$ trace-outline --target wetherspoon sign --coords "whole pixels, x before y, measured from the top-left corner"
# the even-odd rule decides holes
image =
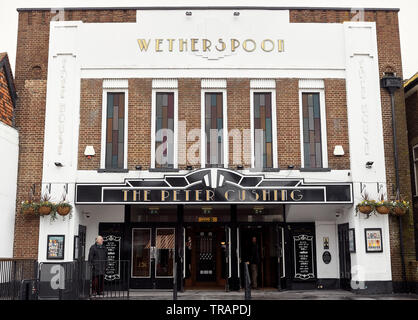
[[[274,52],[279,53],[284,52],[284,40],[278,39],[264,39],[260,41],[257,41],[253,39],[235,39],[237,38],[226,39],[220,38],[215,40],[195,38],[186,39],[160,38],[141,38],[137,40],[140,52],[200,52],[204,53],[213,51],[220,52],[229,52],[233,53],[238,51],[247,52],[253,52],[259,50],[266,52]]]

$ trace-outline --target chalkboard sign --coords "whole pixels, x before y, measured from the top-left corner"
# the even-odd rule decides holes
[[[105,272],[105,280],[111,281],[115,280],[120,279],[120,253],[121,237],[113,235],[108,235],[103,237],[104,245],[107,249],[108,253],[108,261],[107,266]]]
[[[314,268],[313,240],[313,236],[302,234],[293,237],[294,245],[294,261],[295,273],[294,278],[297,279],[304,280],[315,279]]]

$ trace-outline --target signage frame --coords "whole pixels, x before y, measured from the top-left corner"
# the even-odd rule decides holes
[[[220,168],[203,168],[181,175],[166,175],[162,178],[125,178],[124,183],[77,183],[75,186],[75,204],[139,204],[168,205],[185,203],[190,204],[257,204],[353,204],[353,187],[352,182],[332,183],[306,183],[304,178],[267,178],[262,174],[249,175],[228,169]],[[221,187],[216,186],[212,190],[223,188],[227,185],[233,190],[244,192],[283,190],[289,193],[293,191],[305,192],[314,191],[321,191],[323,195],[318,201],[288,200],[283,201],[279,200],[271,201],[267,200],[245,201],[230,200],[216,201],[203,201],[205,200],[194,201],[106,201],[106,191],[127,191],[146,191],[151,193],[153,191],[184,192],[199,185],[202,185],[201,191],[210,190],[213,180],[223,183]],[[327,187],[331,188],[336,187],[349,188],[349,198],[345,201],[332,201],[327,199]],[[100,195],[96,195],[96,199],[79,199],[83,197],[81,188],[100,188]],[[234,181],[225,179],[220,182],[218,178],[223,175],[233,177]],[[183,185],[173,185],[172,181],[181,180]],[[244,185],[251,180],[256,181],[253,185]],[[215,179],[206,177],[216,175]],[[196,180],[197,175],[201,180]]]

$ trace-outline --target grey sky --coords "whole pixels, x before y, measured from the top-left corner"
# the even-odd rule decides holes
[[[176,0],[147,0],[145,1],[137,0],[28,0],[0,0],[0,31],[1,29],[0,52],[7,51],[14,70],[15,61],[17,37],[18,15],[15,8],[60,7],[95,7],[118,6],[159,6],[168,5],[172,6],[181,5],[207,5],[232,6],[237,5],[244,6],[248,5],[269,6],[295,6],[326,7],[346,7],[359,8],[364,7],[369,8],[373,7],[380,8],[401,8],[399,17],[402,55],[404,74],[404,78],[408,78],[418,72],[418,43],[416,40],[416,35],[418,28],[418,21],[417,17],[418,9],[418,1],[414,0],[316,0],[254,0],[250,1],[246,0],[202,0],[198,1]]]

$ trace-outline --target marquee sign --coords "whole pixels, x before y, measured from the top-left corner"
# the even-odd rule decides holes
[[[305,183],[303,179],[278,179],[266,178],[263,174],[247,175],[233,170],[218,168],[201,169],[182,175],[167,174],[162,178],[125,179],[125,183],[117,184],[76,184],[76,204],[179,204],[183,203],[192,204],[212,203],[217,204],[223,203],[240,204],[244,203],[287,204],[303,203],[308,204],[334,203],[343,204],[353,204],[352,183],[329,183],[317,184]]]

